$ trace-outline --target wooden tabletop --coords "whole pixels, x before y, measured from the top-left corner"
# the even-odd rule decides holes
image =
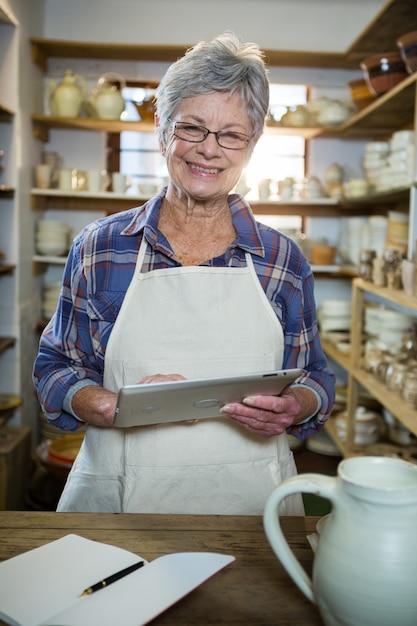
[[[286,573],[270,548],[263,529],[262,518],[249,516],[151,515],[0,511],[0,562],[70,533],[75,533],[87,538],[119,546],[150,560],[164,554],[185,551],[210,551],[235,555],[236,561],[221,571],[152,622],[157,625],[182,626],[240,626],[252,624],[258,626],[324,626],[317,608],[305,598]],[[288,540],[301,564],[311,573],[313,553],[305,536],[314,531],[318,517],[282,517],[282,526]]]

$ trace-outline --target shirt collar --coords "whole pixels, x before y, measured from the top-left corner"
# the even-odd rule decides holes
[[[238,194],[230,194],[228,199],[229,207],[231,212],[233,225],[237,234],[236,239],[233,245],[241,249],[257,256],[264,257],[265,251],[260,234],[258,225],[248,203],[243,197]],[[157,225],[161,206],[166,194],[166,186],[158,194],[143,205],[135,214],[133,218],[120,234],[128,236],[136,235],[143,231],[147,239],[151,245],[155,245],[158,238],[158,232]]]

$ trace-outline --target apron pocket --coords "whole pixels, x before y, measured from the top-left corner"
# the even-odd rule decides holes
[[[268,498],[276,485],[276,476],[281,475],[280,466],[275,459],[268,458],[251,462],[159,467],[129,467],[127,471],[126,488],[123,508],[124,512],[176,514],[256,515],[262,515]]]
[[[99,512],[122,513],[122,507],[124,488],[124,480],[122,477],[106,476],[96,476],[78,472],[76,473],[70,473],[57,507],[57,512]]]

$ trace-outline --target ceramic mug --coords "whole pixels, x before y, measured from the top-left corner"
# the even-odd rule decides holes
[[[58,186],[60,190],[65,191],[70,191],[72,188],[72,170],[68,169],[61,169],[60,171],[59,169],[58,182]]]
[[[103,191],[103,176],[101,170],[95,169],[91,169],[87,171],[87,188],[89,192],[96,193]]]
[[[125,193],[129,185],[128,182],[128,177],[120,172],[113,172],[112,175],[112,184],[113,192],[116,193]]]
[[[52,174],[51,166],[47,164],[37,164],[35,171],[36,187],[43,189],[48,189],[51,185],[51,172]]]

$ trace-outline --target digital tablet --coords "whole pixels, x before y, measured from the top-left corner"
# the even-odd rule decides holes
[[[241,402],[243,398],[252,395],[279,395],[303,373],[303,369],[289,369],[276,371],[264,372],[217,378],[171,381],[159,383],[152,383],[124,386],[119,392],[114,424],[117,427],[126,427],[165,423],[186,420],[213,418],[221,416],[220,409],[226,404],[234,402]]]

